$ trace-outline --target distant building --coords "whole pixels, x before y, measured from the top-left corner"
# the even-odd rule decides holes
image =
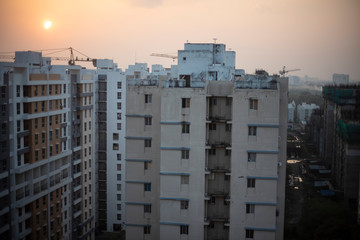
[[[300,79],[300,77],[296,76],[290,76],[288,77],[289,79],[289,85],[292,86],[299,86],[301,84]]]
[[[292,102],[288,104],[288,121],[289,123],[293,123],[294,122],[295,112],[296,106],[295,101],[292,101]]]
[[[324,155],[325,159],[331,166],[336,189],[344,193],[344,197],[346,202],[350,208],[358,213],[358,222],[360,222],[359,182],[360,166],[359,162],[360,156],[360,89],[359,85],[349,85],[345,86],[327,86],[323,87],[324,106],[324,134],[323,138],[324,142]]]
[[[337,73],[333,74],[333,83],[337,85],[344,84],[348,84],[349,82],[349,75],[347,74],[335,74]]]
[[[179,52],[179,63],[176,77],[170,74],[154,77],[138,74],[134,71],[134,76],[127,75],[126,152],[126,239],[248,239],[252,238],[265,239],[283,239],[284,223],[287,108],[288,79],[268,75],[264,70],[258,70],[255,75],[244,75],[244,71],[235,71],[235,52],[225,51],[224,44],[185,44],[185,49]],[[174,73],[176,69],[172,68],[170,72]]]
[[[298,122],[303,123],[305,123],[309,121],[313,110],[321,108],[318,105],[314,104],[310,104],[302,103],[297,106],[297,118]]]

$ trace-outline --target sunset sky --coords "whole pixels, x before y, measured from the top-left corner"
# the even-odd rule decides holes
[[[343,73],[350,74],[350,81],[360,81],[360,0],[354,0],[150,0],[0,0],[0,53],[24,50],[40,50],[72,47],[93,58],[112,58],[123,69],[135,62],[146,62],[150,65],[159,63],[167,67],[177,62],[167,58],[150,57],[150,53],[159,53],[176,54],[178,49],[183,49],[185,41],[192,43],[213,42],[213,38],[218,38],[217,42],[226,44],[227,48],[236,51],[236,67],[244,69],[248,73],[253,73],[256,68],[262,68],[271,73],[277,73],[285,65],[288,69],[299,68],[303,69],[293,74],[302,77],[306,75],[330,81],[333,73]],[[43,28],[46,20],[53,22],[49,29]],[[53,56],[68,56],[68,53],[60,53]]]

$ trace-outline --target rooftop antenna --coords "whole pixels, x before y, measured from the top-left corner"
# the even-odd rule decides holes
[[[217,38],[214,38],[213,39],[215,44],[217,40]]]

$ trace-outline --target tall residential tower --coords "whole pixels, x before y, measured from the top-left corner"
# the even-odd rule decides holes
[[[288,86],[287,79],[268,75],[264,70],[258,70],[255,75],[245,75],[243,70],[235,70],[235,52],[226,51],[224,44],[185,44],[185,49],[178,53],[179,64],[171,72],[177,72],[176,76],[170,74],[163,78],[154,79],[144,78],[139,75],[128,80],[127,92],[126,173],[126,239],[283,239],[285,182],[287,111],[287,100]]]

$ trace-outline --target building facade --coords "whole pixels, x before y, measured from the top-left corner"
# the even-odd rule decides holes
[[[94,93],[94,72],[84,69],[80,66],[51,65],[51,59],[42,57],[40,52],[16,52],[14,63],[0,63],[1,101],[2,110],[1,117],[1,147],[2,151],[0,176],[2,184],[0,189],[1,201],[0,217],[1,215],[0,236],[5,239],[87,239],[94,238],[95,223],[94,218],[95,195],[94,190],[94,165],[92,161],[94,146],[94,113],[93,109]]]
[[[292,101],[292,102],[288,104],[288,121],[289,123],[293,123],[295,118],[295,114],[296,106],[295,101]]]
[[[97,60],[96,83],[96,122],[97,176],[96,187],[97,191],[97,220],[99,229],[103,231],[114,232],[122,230],[125,217],[123,202],[125,198],[124,178],[125,166],[124,162],[125,152],[125,112],[126,106],[125,102],[126,96],[126,81],[124,73],[114,64],[112,60]]]
[[[333,83],[337,85],[341,85],[342,84],[344,85],[349,84],[349,75],[347,74],[338,74],[334,73],[333,76]]]
[[[283,239],[284,216],[287,112],[287,100],[288,84],[287,79],[269,75],[260,69],[255,75],[244,75],[244,70],[235,70],[235,52],[226,51],[224,44],[185,44],[185,49],[180,51],[176,77],[171,75],[151,81],[139,78],[128,79],[127,93],[126,174],[126,239]]]
[[[360,89],[358,85],[342,85],[340,86],[323,86],[323,92],[324,104],[325,108],[324,113],[324,148],[325,160],[330,163],[336,190],[343,193],[346,204],[355,212],[357,212],[358,222],[360,222],[360,203],[359,199],[360,163],[359,164],[360,155]]]
[[[304,122],[308,122],[310,120],[313,110],[321,108],[318,105],[314,104],[310,104],[302,103],[297,106],[297,114],[298,122],[300,123]]]

